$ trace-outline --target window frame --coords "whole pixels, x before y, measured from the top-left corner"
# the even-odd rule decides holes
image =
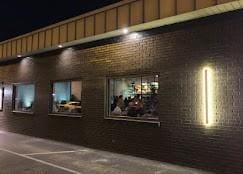
[[[109,95],[110,87],[110,80],[112,80],[124,78],[140,78],[146,76],[154,76],[158,75],[158,84],[159,82],[160,73],[152,72],[154,73],[146,73],[136,74],[120,75],[108,76],[106,77],[105,86],[105,100],[104,105],[105,103],[104,109],[105,113],[104,115],[104,119],[109,120],[125,121],[134,122],[151,123],[157,124],[160,128],[160,118],[158,115],[157,118],[152,119],[146,118],[133,117],[127,116],[114,116],[110,115],[110,94]],[[160,85],[159,83],[158,91],[159,91]]]
[[[53,112],[53,91],[54,83],[62,82],[66,82],[79,81],[81,82],[81,88],[83,88],[83,79],[80,77],[76,77],[78,78],[69,78],[65,79],[51,80],[50,83],[49,99],[49,103],[48,116],[66,117],[75,118],[79,118],[83,117],[82,101],[81,104],[81,113],[63,113]],[[81,101],[83,97],[83,92],[81,90]]]
[[[2,90],[2,105],[0,111],[1,112],[3,112],[4,102],[4,82],[2,82],[0,83],[0,87]]]
[[[19,114],[23,113],[22,114],[34,115],[35,111],[36,99],[36,83],[34,82],[20,82],[16,83],[12,83],[12,113],[21,113]],[[16,94],[16,87],[19,85],[34,85],[34,94],[33,107],[32,111],[19,111],[14,109],[15,107],[16,100],[15,102]]]

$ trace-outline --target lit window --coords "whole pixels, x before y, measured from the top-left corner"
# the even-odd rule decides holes
[[[80,114],[81,112],[81,97],[82,85],[81,81],[75,80],[71,81],[63,81],[55,82],[53,83],[52,96],[52,113],[69,114]]]
[[[3,109],[3,103],[4,93],[4,89],[3,85],[0,85],[0,111],[4,110]]]
[[[16,84],[18,85],[14,85],[14,111],[29,112],[33,112],[34,102],[35,93],[35,89],[34,84]]]
[[[139,118],[156,119],[158,115],[158,102],[159,104],[158,95],[158,90],[159,86],[158,79],[158,74],[153,76],[146,76],[122,78],[110,79],[108,83],[109,83],[109,115],[113,117],[128,117]]]

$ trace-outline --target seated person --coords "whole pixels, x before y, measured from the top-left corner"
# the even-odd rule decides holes
[[[123,100],[123,96],[121,95],[120,95],[117,102],[117,106],[122,110],[126,109],[125,108],[125,105]]]
[[[122,111],[119,106],[116,106],[114,110],[110,113],[112,113],[112,115],[117,115],[118,116],[122,115]]]
[[[138,116],[142,116],[144,114],[143,107],[143,102],[139,99],[140,97],[140,95],[137,95],[129,102],[128,107],[128,116],[136,117]]]

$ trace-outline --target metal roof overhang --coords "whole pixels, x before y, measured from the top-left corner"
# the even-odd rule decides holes
[[[191,12],[185,13],[170,17],[158,20],[133,26],[127,28],[129,32],[129,33],[142,31],[156,28],[173,24],[180,23],[197,19],[201,18],[218,14],[226,13],[226,12],[238,10],[243,8],[243,0],[237,0],[239,1],[235,1],[227,3],[221,4],[206,8],[197,10]],[[119,36],[124,35],[123,30],[124,29],[120,29],[118,30],[117,30],[98,35],[92,36],[69,42],[62,44],[62,48],[61,49],[75,46],[90,42],[106,39]],[[39,50],[29,53],[22,55],[21,54],[21,58],[27,57],[47,52],[54,51],[60,49],[57,45],[56,47],[52,47]],[[9,57],[2,60],[0,60],[0,62],[4,62],[17,59],[20,58],[15,56],[13,57]]]

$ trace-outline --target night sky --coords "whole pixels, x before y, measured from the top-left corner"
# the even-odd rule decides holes
[[[0,41],[8,39],[46,26],[84,13],[116,2],[120,1],[122,0],[58,0],[60,1],[55,0],[29,1],[21,0],[17,0],[13,1],[10,0],[6,1],[2,1],[0,7],[0,19],[1,23],[0,28]]]

